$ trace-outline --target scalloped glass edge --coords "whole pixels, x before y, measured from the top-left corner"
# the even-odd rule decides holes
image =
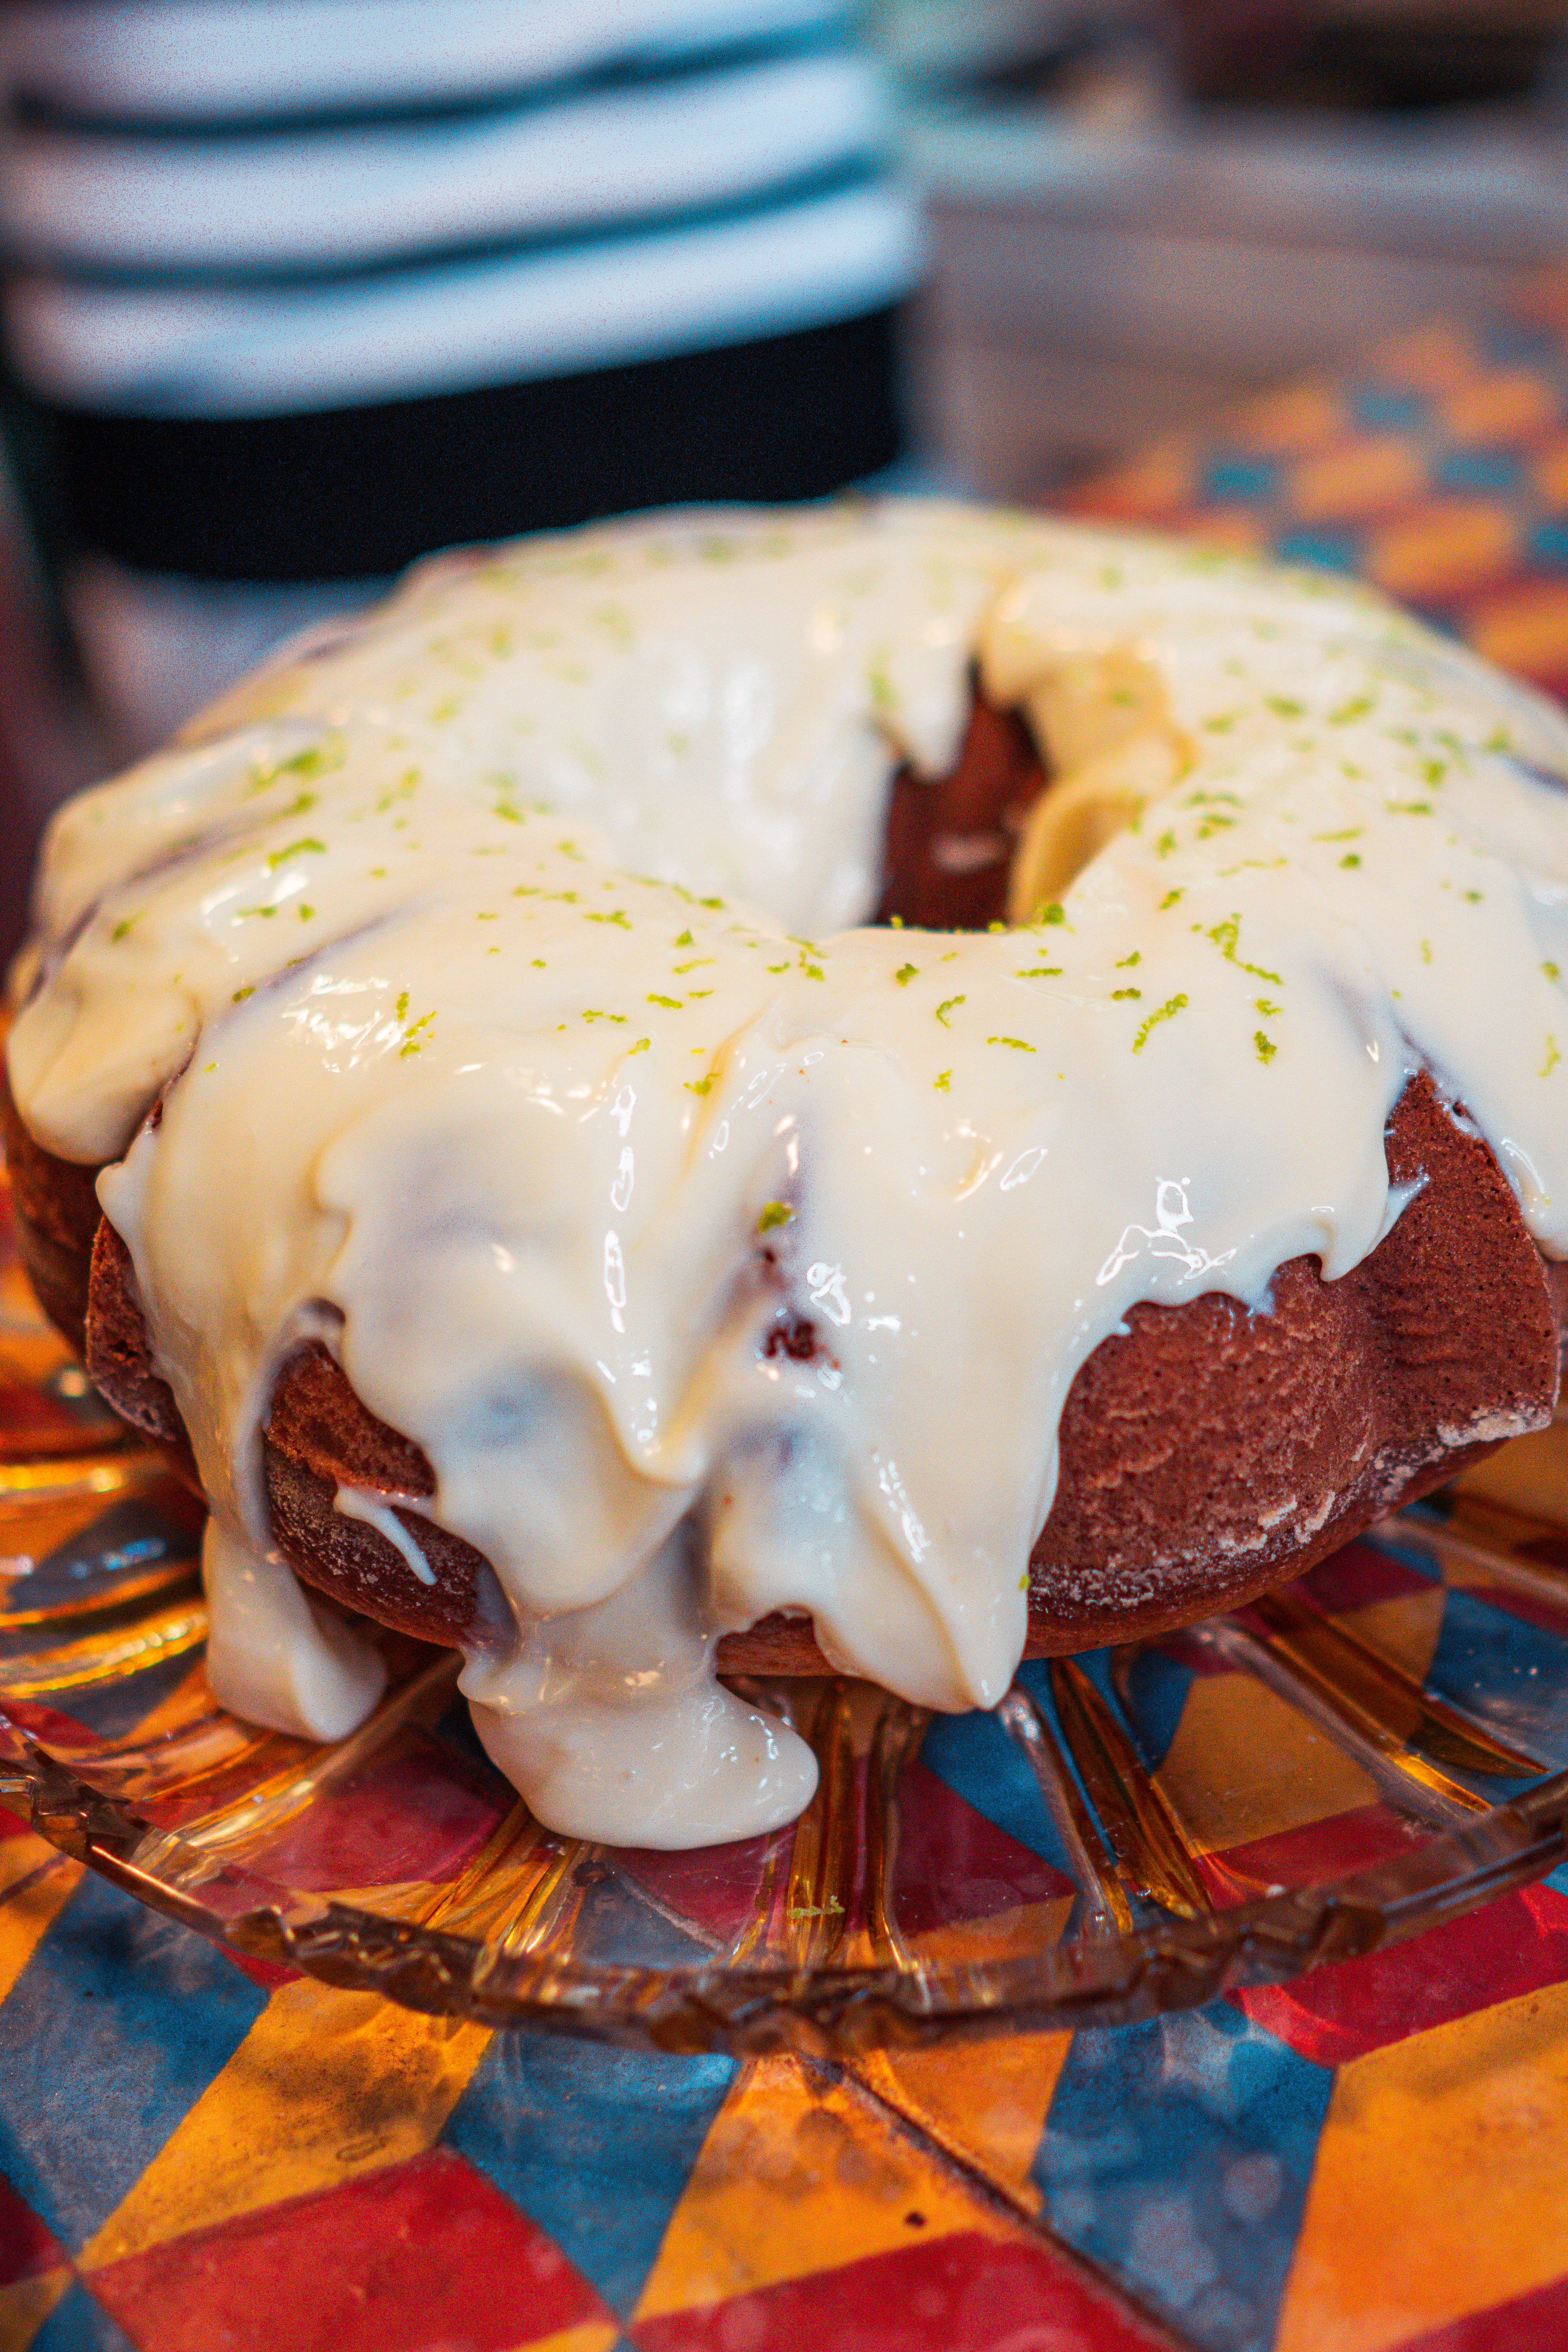
[[[721,2050],[739,2054],[788,2048],[821,2054],[877,2046],[911,2046],[956,2034],[1118,2025],[1202,2004],[1236,1989],[1286,1981],[1327,1962],[1349,1959],[1408,1938],[1540,1877],[1568,1857],[1568,1770],[1457,1829],[1434,1835],[1406,1855],[1365,1867],[1320,1887],[1292,1890],[1206,1916],[1098,1937],[1089,1934],[1029,1957],[958,1964],[825,1968],[710,1961],[684,1969],[604,1966],[547,1955],[509,1954],[477,1937],[391,1917],[334,1899],[300,1895],[222,1916],[139,1864],[136,1853],[150,1837],[169,1859],[197,1854],[178,1834],[153,1830],[50,1756],[0,1713],[0,1729],[13,1759],[0,1765],[0,1800],[51,1844],[151,1907],[246,1958],[293,1968],[337,1988],[374,1991],[412,2010],[500,2027],[532,2025],[678,2053]]]

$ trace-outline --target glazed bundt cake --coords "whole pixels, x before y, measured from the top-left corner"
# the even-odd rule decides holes
[[[994,1704],[1021,1656],[1155,1632],[1246,1600],[1553,1410],[1568,1210],[1563,936],[1568,927],[1568,727],[1552,709],[1364,593],[1324,581],[1019,517],[906,502],[800,514],[684,516],[588,530],[426,567],[377,615],[263,672],[160,758],[68,805],[50,832],[7,1050],[6,1145],[23,1244],[41,1297],[114,1405],[207,1493],[211,1676],[221,1697],[262,1723],[336,1737],[374,1704],[383,1669],[356,1616],[457,1645],[485,1744],[551,1826],[622,1843],[690,1843],[776,1826],[810,1797],[810,1752],[720,1674],[844,1669],[938,1708]]]

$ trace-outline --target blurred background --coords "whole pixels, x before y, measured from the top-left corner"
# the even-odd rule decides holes
[[[1407,330],[1552,312],[1552,273],[1568,263],[1568,7],[1534,0],[11,0],[0,19],[5,468],[0,510],[0,950],[16,940],[37,827],[62,793],[143,751],[282,636],[367,602],[407,560],[440,546],[678,500],[819,496],[860,481],[1116,512],[1093,492],[1137,451],[1143,476],[1250,397],[1335,374]],[[1271,457],[1255,434],[1238,440],[1219,503],[1264,495]],[[1568,527],[1531,541],[1531,571],[1568,577]],[[1352,562],[1332,530],[1289,551]]]

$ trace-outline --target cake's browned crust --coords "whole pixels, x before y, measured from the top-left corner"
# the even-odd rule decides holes
[[[4,1068],[0,1065],[0,1134],[21,1247],[31,1283],[47,1317],[80,1349],[87,1317],[89,1270],[100,1213],[95,1189],[98,1169],[59,1160],[43,1150],[30,1137],[17,1111]]]
[[[1141,1304],[1128,1314],[1128,1338],[1110,1338],[1079,1370],[1062,1418],[1059,1492],[1031,1559],[1031,1621],[1070,1623],[1077,1637],[1103,1642],[1179,1622],[1250,1596],[1324,1557],[1384,1510],[1457,1474],[1514,1432],[1549,1418],[1557,1395],[1562,1284],[1531,1243],[1511,1189],[1482,1141],[1451,1118],[1425,1073],[1407,1085],[1385,1131],[1391,1180],[1422,1186],[1379,1246],[1342,1277],[1325,1283],[1315,1257],[1296,1258],[1276,1275],[1269,1310],[1258,1314],[1217,1293],[1172,1309]]]
[[[1140,1304],[1078,1372],[1061,1416],[1058,1491],[1031,1559],[1028,1648],[1037,1655],[1152,1633],[1243,1601],[1325,1555],[1386,1507],[1447,1477],[1552,1410],[1568,1287],[1533,1248],[1511,1190],[1489,1151],[1420,1076],[1406,1087],[1386,1130],[1391,1179],[1421,1187],[1381,1244],[1347,1276],[1325,1284],[1316,1259],[1300,1257],[1280,1268],[1262,1312],[1215,1293],[1172,1308]],[[281,1366],[263,1432],[263,1471],[277,1543],[303,1578],[346,1606],[438,1643],[482,1635],[505,1608],[488,1562],[424,1514],[437,1482],[420,1448],[369,1414],[326,1345],[312,1340]],[[195,1467],[172,1393],[154,1370],[128,1251],[98,1212],[92,1171],[52,1158],[31,1140],[0,1085],[20,1244],[47,1312],[79,1346],[104,1396],[195,1482]],[[1002,916],[1012,834],[1044,778],[1022,722],[977,698],[953,774],[932,782],[901,772],[890,801],[882,919],[971,928]],[[728,1671],[824,1671],[809,1619],[775,1616],[720,1644]],[[427,1584],[384,1534],[334,1508],[340,1486],[385,1498],[434,1575]],[[809,1323],[795,1316],[773,1336],[790,1354],[809,1357],[817,1342]]]

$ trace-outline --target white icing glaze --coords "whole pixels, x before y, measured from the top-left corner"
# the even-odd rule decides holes
[[[209,1612],[207,1678],[219,1701],[243,1717],[273,1729],[321,1741],[340,1738],[362,1722],[384,1693],[387,1675],[381,1655],[355,1628],[310,1600],[279,1554],[252,1546],[226,1519],[214,1514],[203,1536],[203,1576]]]
[[[340,1486],[335,1492],[333,1508],[340,1514],[369,1525],[397,1550],[419,1581],[433,1587],[437,1580],[416,1540],[385,1497],[364,1490]],[[406,1507],[417,1509],[417,1497],[401,1497]]]
[[[52,828],[40,891],[40,984],[8,1041],[17,1102],[45,1147],[107,1168],[100,1197],[131,1249],[151,1331],[223,1528],[214,1558],[252,1560],[240,1633],[234,1570],[214,1572],[215,1675],[235,1704],[270,1721],[263,1609],[282,1649],[310,1638],[266,1554],[257,1434],[279,1362],[304,1328],[326,1331],[365,1405],[423,1446],[438,1481],[427,1515],[487,1554],[517,1621],[464,1674],[489,1749],[549,1823],[594,1836],[679,1845],[786,1821],[811,1793],[809,1755],[711,1679],[716,1634],[782,1607],[809,1610],[831,1658],[942,1708],[994,1703],[1022,1650],[1026,1558],[1053,1496],[1057,1419],[1074,1373],[1133,1303],[1220,1288],[1258,1302],[1280,1262],[1310,1251],[1333,1277],[1371,1250],[1393,1219],[1383,1128],[1409,1074],[1428,1065],[1496,1150],[1542,1247],[1568,1254],[1567,796],[1568,725],[1550,708],[1360,592],[1152,543],[957,508],[895,505],[795,515],[686,517],[570,535],[425,570],[359,634],[262,675],[182,747],[70,804]],[[934,774],[952,763],[975,656],[991,697],[1029,710],[1066,775],[1028,829],[1014,880],[1029,928],[974,937],[858,929],[875,901],[886,786],[900,753]],[[1142,804],[1051,905],[1032,901]],[[805,1361],[779,1344],[795,1318],[817,1335]]]
[[[691,1529],[680,1528],[617,1589],[594,1605],[531,1622],[527,1638],[510,1653],[471,1657],[459,1681],[488,1752],[552,1827],[584,1839],[625,1843],[633,1823],[637,1843],[654,1845],[703,1844],[773,1830],[794,1819],[812,1797],[817,1776],[816,1755],[796,1734],[717,1683],[711,1670],[716,1638]]]

